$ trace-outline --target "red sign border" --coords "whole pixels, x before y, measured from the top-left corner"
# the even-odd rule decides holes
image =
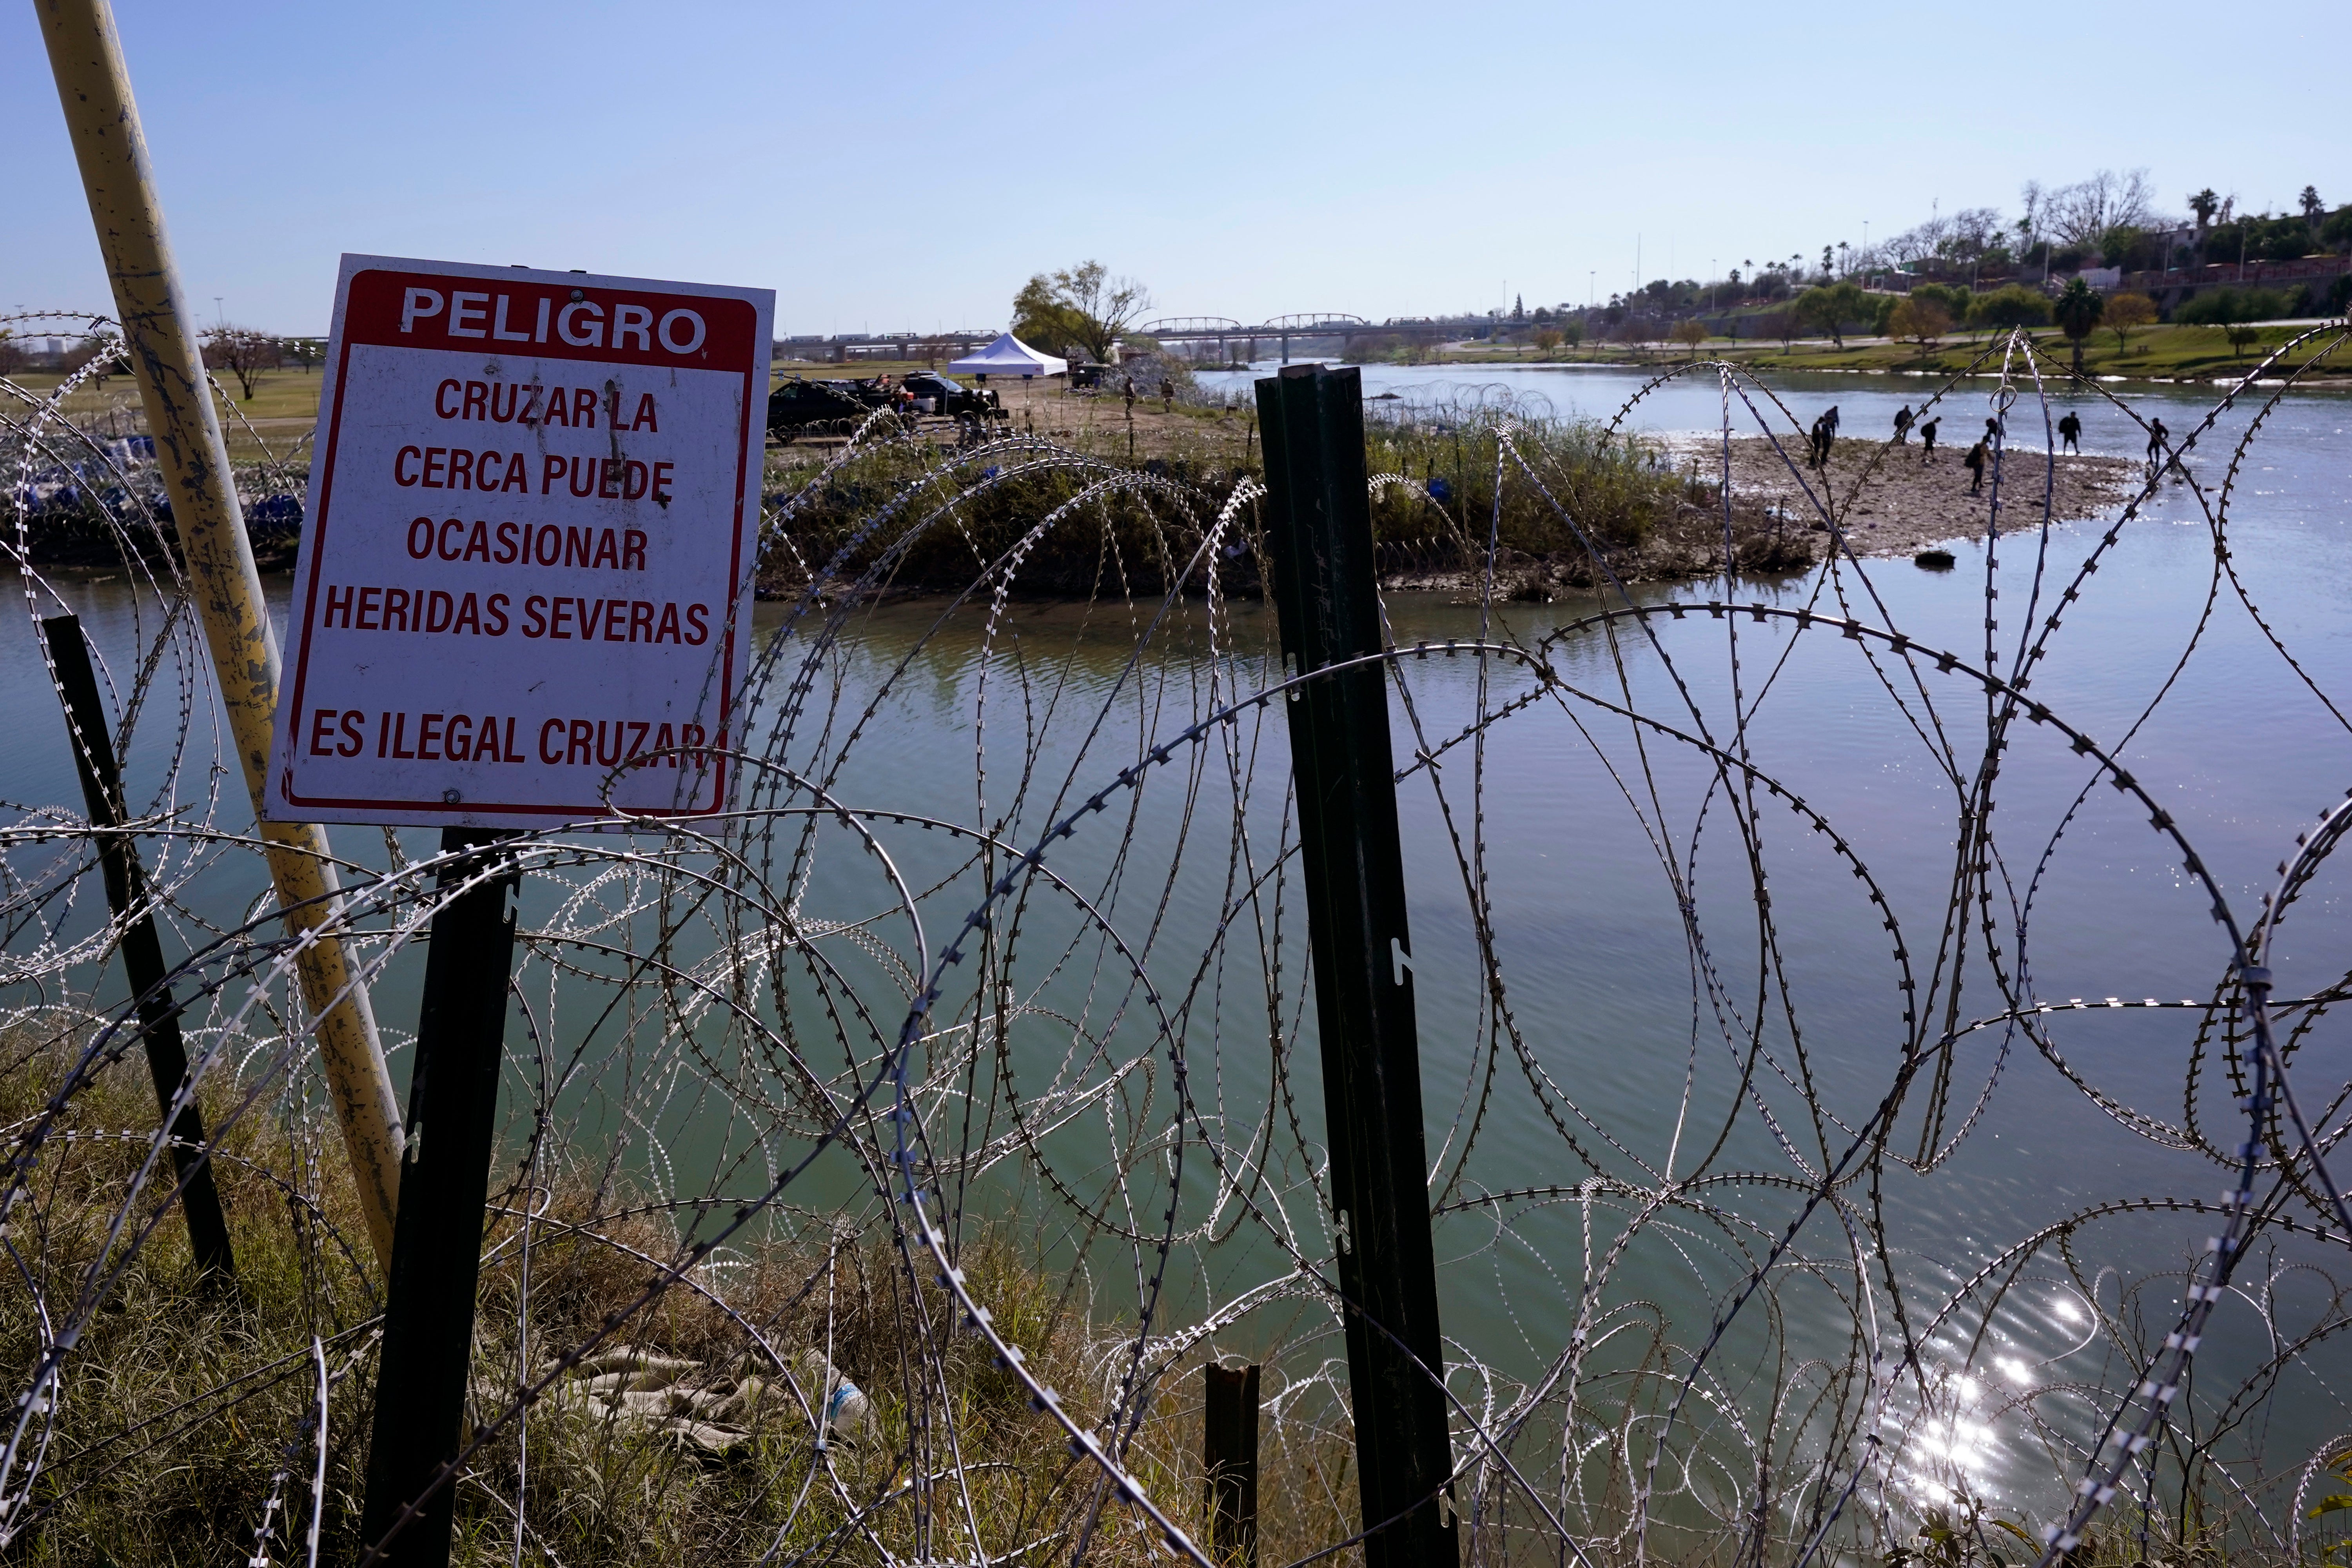
[[[292,790],[293,760],[310,646],[305,628],[289,620],[288,633],[299,638],[290,697],[282,696],[275,740],[287,748],[282,790],[265,792],[265,804],[311,814],[305,817],[265,816],[268,820],[308,820],[322,809],[430,814],[436,818],[461,818],[473,815],[523,815],[557,820],[607,821],[630,817],[673,819],[715,816],[726,810],[730,758],[723,748],[734,714],[737,636],[750,634],[740,574],[754,402],[764,411],[764,388],[759,385],[768,357],[768,344],[755,342],[751,363],[741,374],[747,386],[738,434],[738,466],[729,578],[730,595],[714,741],[701,749],[712,753],[713,798],[709,807],[625,808],[601,804],[590,808],[534,804],[301,795]],[[488,279],[502,275],[495,268],[466,267],[464,270],[435,271],[465,265],[354,255],[345,260],[366,263],[339,276],[334,316],[339,350],[334,367],[335,385],[326,444],[319,451],[315,516],[306,518],[302,606],[305,622],[315,613],[335,473],[334,463],[352,344],[342,329],[351,287],[362,275],[376,270],[414,270],[419,275]],[[677,287],[651,280],[591,278],[590,286],[631,285],[637,292],[677,292],[679,297],[741,299],[739,291]]]

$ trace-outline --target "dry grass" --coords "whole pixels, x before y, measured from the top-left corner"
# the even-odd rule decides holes
[[[1155,1557],[1144,1519],[1118,1504],[973,1335],[956,1333],[940,1291],[913,1282],[884,1224],[853,1235],[832,1215],[781,1215],[761,1238],[713,1260],[606,1342],[704,1363],[690,1382],[722,1390],[744,1369],[831,1342],[836,1364],[874,1398],[877,1430],[819,1454],[806,1415],[791,1404],[761,1405],[745,1441],[722,1455],[557,1400],[506,1425],[476,1453],[459,1493],[457,1563],[513,1563],[520,1498],[523,1563],[608,1565],[794,1560],[969,1559],[965,1498],[992,1553],[1028,1542],[1030,1562],[1064,1554],[1091,1528],[1090,1559],[1115,1565]],[[235,1289],[224,1294],[195,1273],[176,1214],[165,1214],[107,1292],[71,1355],[29,1526],[0,1557],[26,1564],[164,1564],[244,1561],[275,1501],[273,1562],[301,1561],[314,1452],[305,1426],[319,1407],[314,1333],[336,1378],[327,1404],[322,1563],[355,1559],[375,1369],[373,1287],[336,1237],[363,1251],[365,1234],[331,1139],[279,1105],[250,1113],[219,1138],[218,1175],[237,1258]],[[529,1346],[523,1343],[520,1189],[496,1195],[477,1330],[472,1422],[505,1415],[519,1372],[583,1342],[677,1252],[688,1217],[580,1174],[540,1184],[530,1250]],[[143,1159],[156,1108],[135,1054],[76,1092],[47,1140],[10,1235],[54,1323],[68,1313]],[[1105,1336],[1088,1321],[1082,1275],[1048,1272],[1008,1228],[976,1228],[960,1259],[998,1323],[1077,1413],[1107,1416]],[[1351,1530],[1354,1482],[1345,1431],[1301,1421],[1267,1434],[1263,1537],[1268,1562],[1298,1556]],[[1128,1458],[1139,1477],[1199,1527],[1198,1373],[1169,1370]],[[39,1039],[19,1030],[0,1063],[0,1125],[21,1136],[58,1089],[87,1023],[58,1013]],[[23,1277],[0,1285],[0,1354],[22,1374],[43,1353],[42,1321]],[[215,1126],[234,1098],[219,1084],[203,1098]],[[154,1212],[142,1195],[128,1236]]]

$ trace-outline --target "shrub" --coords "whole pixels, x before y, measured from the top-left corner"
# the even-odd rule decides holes
[[[2201,292],[2174,310],[2175,323],[2196,325],[2227,325],[2277,318],[2286,312],[2286,300],[2278,290],[2264,289],[2242,289],[2227,286]]]
[[[1977,297],[1971,303],[1968,319],[1969,326],[1996,329],[2037,327],[2050,324],[2053,312],[2049,300],[2035,289],[2015,283]]]
[[[1950,328],[1952,318],[1938,300],[1919,299],[1916,295],[1896,303],[1888,316],[1885,330],[1891,336],[1916,341],[1924,349]]]
[[[1972,291],[1964,287],[1930,282],[1915,285],[1906,298],[1916,303],[1931,304],[1941,310],[1950,322],[1966,321],[1974,298]]]

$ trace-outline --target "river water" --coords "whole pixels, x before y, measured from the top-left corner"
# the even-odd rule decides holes
[[[2208,1153],[2172,1146],[2186,1116],[2231,1143],[2228,1071],[2199,1031],[2231,957],[2200,893],[2137,808],[2048,729],[2019,725],[2001,761],[1990,904],[1964,906],[1965,951],[1937,971],[1953,904],[1961,796],[1983,757],[1986,700],[1964,676],[1906,672],[1830,630],[1704,615],[1565,635],[1547,658],[1570,695],[1537,699],[1525,664],[1441,657],[1401,665],[1396,750],[1436,754],[1402,786],[1407,878],[1444,1319],[1460,1355],[1506,1379],[1538,1377],[1569,1346],[1580,1293],[1597,1277],[1595,1343],[1661,1314],[1676,1373],[1744,1273],[1801,1211],[1800,1184],[1841,1154],[1895,1081],[1906,1046],[2029,1001],[2168,1003],[2048,1016],[2043,1043],[1999,1025],[1963,1036],[1945,1077],[1913,1089],[1872,1190],[1810,1220],[1761,1323],[1728,1337],[1708,1398],[1748,1410],[1854,1361],[1857,1333],[1893,1345],[1988,1265],[2022,1269],[1997,1312],[1971,1299],[1924,1342],[1950,1405],[1890,1478],[1926,1497],[1958,1475],[1991,1499],[2046,1506],[2125,1382],[2093,1321],[2137,1306],[2158,1333],[2210,1221],[2181,1213],[2086,1215],[2126,1200],[2215,1197],[2229,1176]],[[1731,600],[1856,617],[1975,663],[2013,668],[2021,633],[2064,606],[2032,676],[2032,696],[2116,754],[2172,816],[2248,921],[2297,835],[2352,779],[2352,399],[2296,393],[2270,413],[2229,489],[2230,580],[2218,576],[2212,509],[2254,400],[2227,413],[2080,582],[2105,521],[1958,542],[1948,574],[1893,561],[1763,583],[1694,583],[1637,591],[1643,605]],[[1286,747],[1279,710],[1254,711],[1073,838],[1062,860],[1162,994],[1184,998],[1192,1131],[1264,1179],[1169,1173],[1170,1065],[1087,919],[1042,899],[1007,972],[1025,999],[994,1068],[1032,1099],[1085,1106],[1000,1169],[1003,1201],[1034,1205],[1042,1234],[1158,1170],[1185,1227],[1223,1236],[1244,1190],[1305,1250],[1328,1256],[1309,1177],[1322,1110],[1297,893],[1279,915],[1232,890],[1270,867],[1283,829]],[[1011,605],[999,626],[929,603],[860,612],[809,666],[810,622],[793,622],[765,713],[802,669],[821,669],[838,729],[870,713],[854,746],[801,736],[778,755],[835,763],[833,799],[1032,840],[1146,752],[1265,679],[1265,612],[1244,600],[1213,629],[1202,612]],[[2248,1269],[2263,1293],[2219,1312],[2200,1370],[2226,1392],[2327,1308],[2326,1254],[2288,1238]],[[1493,399],[1574,417],[1613,417],[1644,379],[1619,369],[1372,368],[1366,389],[1413,401]],[[0,656],[24,676],[0,689],[0,799],[75,810],[79,797],[27,617],[0,625]],[[1250,1229],[1180,1247],[1157,1332],[1284,1278],[1283,1249]],[[2239,1449],[2263,1473],[2345,1426],[2346,1351],[2330,1339],[2295,1361],[2263,1435]],[[1393,640],[1506,638],[1528,647],[1612,603],[1482,605],[1401,594],[1388,604]],[[2352,964],[2352,901],[2331,869],[2281,934],[2279,995],[2323,990]],[[874,830],[912,886],[950,888],[925,907],[935,957],[974,899],[961,842],[879,820]],[[1879,432],[1927,381],[1819,374],[1772,378],[1801,423],[1834,402],[1849,439]],[[1237,1315],[1217,1343],[1283,1358],[1294,1378],[1339,1350],[1280,1302]],[[828,840],[806,879],[806,910],[865,921],[887,900],[856,855]],[[1699,375],[1643,398],[1626,426],[1660,436],[1719,429],[1725,395]],[[134,598],[121,582],[58,584],[111,660],[132,656]],[[2307,1108],[2329,1105],[2352,1077],[2352,1046],[2323,1019],[2292,1058]],[[230,924],[267,886],[247,858],[223,855],[191,887],[208,919]],[[2220,395],[2207,386],[2115,389],[2183,435]],[[1286,942],[1287,1097],[1267,1046],[1266,943]],[[2122,413],[2082,399],[2085,450],[2137,458],[2145,438]],[[1730,798],[1700,729],[1790,797]],[[850,954],[887,1031],[905,1007],[905,987]],[[844,1160],[814,1173],[804,1201],[853,1198],[864,1178]],[[1953,427],[1975,426],[1991,383],[1971,381],[1944,405]],[[411,970],[378,991],[388,1029],[414,1016]],[[1133,1313],[1142,1287],[1109,1268],[1097,1311]],[[1632,1222],[1644,1194],[1697,1177],[1669,1217]],[[2075,1262],[2007,1248],[2071,1225]],[[695,1121],[678,1111],[664,1155],[695,1165]],[[341,828],[338,847],[381,866],[373,830]],[[2031,397],[2011,410],[2011,441],[2042,424]],[[220,825],[244,819],[235,777],[223,779]],[[132,747],[133,783],[161,778],[163,761]],[[1476,745],[1441,743],[1505,710]],[[931,1135],[977,1147],[970,1119]]]

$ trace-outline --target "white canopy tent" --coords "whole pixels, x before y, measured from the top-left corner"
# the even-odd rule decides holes
[[[1007,331],[983,348],[952,362],[946,368],[950,374],[996,375],[1030,378],[1066,374],[1068,367],[1066,360],[1045,354],[1027,345]]]

